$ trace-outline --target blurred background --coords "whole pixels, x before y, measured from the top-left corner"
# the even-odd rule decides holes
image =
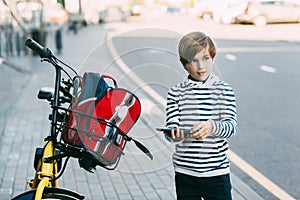
[[[21,42],[26,36],[30,36],[45,46],[47,39],[52,39],[59,51],[62,47],[62,32],[67,31],[71,31],[76,34],[78,30],[92,24],[100,24],[121,21],[125,22],[139,17],[164,15],[170,13],[186,16],[191,16],[200,20],[211,20],[217,23],[226,24],[253,24],[256,26],[265,26],[269,23],[299,23],[300,19],[300,0],[264,0],[260,1],[240,0],[138,0],[38,0],[0,0],[0,57],[9,57],[13,55],[27,54]]]

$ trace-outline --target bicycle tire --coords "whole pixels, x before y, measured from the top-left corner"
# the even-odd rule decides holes
[[[81,195],[72,191],[66,190],[67,189],[53,188],[47,188],[49,189],[45,189],[43,195],[42,200],[44,199],[51,200],[49,199],[58,200],[80,200],[84,199],[84,196]],[[36,190],[29,190],[31,191],[27,191],[11,199],[14,200],[34,200]]]

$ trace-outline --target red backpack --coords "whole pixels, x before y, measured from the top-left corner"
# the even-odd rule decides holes
[[[149,150],[140,143],[127,135],[140,116],[141,109],[141,105],[138,97],[126,89],[118,88],[115,79],[110,76],[104,75],[99,75],[98,73],[86,72],[83,77],[81,83],[81,91],[79,97],[70,107],[69,119],[64,126],[65,127],[62,133],[62,140],[66,143],[82,147],[86,149],[99,163],[95,163],[103,167],[110,166],[114,169],[118,163],[125,147],[127,141],[134,141],[137,146],[152,159],[153,158]],[[91,165],[91,161],[85,160],[81,160],[80,163],[86,169],[90,171],[91,166],[84,166],[87,165]],[[111,79],[114,83],[114,88],[109,86],[107,82],[103,79]]]

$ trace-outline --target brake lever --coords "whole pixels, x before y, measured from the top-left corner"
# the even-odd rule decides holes
[[[63,94],[64,96],[72,99],[72,96],[67,89],[61,86],[60,85],[60,90]]]
[[[66,96],[61,96],[60,99],[60,103],[63,103],[61,104],[66,103],[71,103],[72,102],[72,98],[64,97]]]

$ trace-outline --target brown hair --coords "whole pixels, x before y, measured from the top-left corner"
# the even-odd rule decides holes
[[[215,44],[211,38],[202,32],[192,32],[187,34],[182,37],[179,43],[178,48],[181,63],[185,68],[186,64],[190,63],[191,61],[197,53],[199,53],[202,49],[207,48],[210,55],[213,60],[216,54],[216,48]]]

